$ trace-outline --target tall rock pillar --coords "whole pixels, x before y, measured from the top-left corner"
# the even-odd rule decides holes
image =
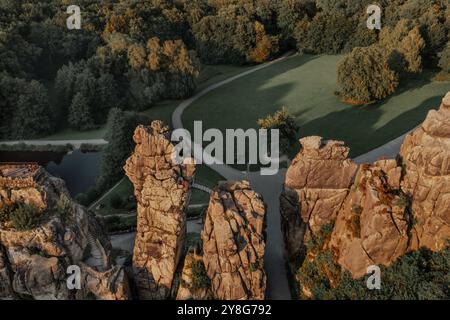
[[[133,262],[135,281],[140,299],[165,299],[169,296],[175,272],[184,248],[186,235],[186,216],[184,211],[188,203],[190,185],[195,169],[194,165],[180,165],[173,163],[172,154],[174,146],[170,141],[170,131],[161,121],[155,121],[149,126],[138,126],[133,137],[136,144],[135,150],[124,166],[127,175],[133,184],[138,205],[137,212],[137,233],[134,247]]]

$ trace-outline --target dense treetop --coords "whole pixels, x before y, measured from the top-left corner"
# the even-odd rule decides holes
[[[341,86],[343,99],[365,101],[384,98],[410,73],[420,73],[423,68],[441,68],[445,77],[448,73],[448,31],[450,27],[450,9],[446,0],[378,0],[383,10],[383,32],[366,28],[366,7],[373,1],[333,0],[116,0],[1,0],[0,8],[0,105],[4,111],[0,119],[0,139],[37,137],[68,127],[79,130],[86,130],[104,124],[109,110],[116,107],[126,110],[145,110],[161,99],[177,99],[189,96],[196,89],[196,78],[203,64],[229,63],[234,64],[260,63],[290,49],[312,53],[349,53],[341,67]],[[383,53],[382,59],[373,59],[372,69],[388,75],[388,83],[372,81],[370,71],[358,56],[362,53],[376,54]],[[68,30],[66,26],[67,7],[74,4],[80,6],[82,15],[82,30]],[[368,79],[347,79],[345,66],[362,74],[369,72]],[[23,119],[33,114],[40,115],[36,121]],[[355,47],[376,47],[352,53]],[[357,82],[371,84],[371,88],[355,86]],[[17,129],[24,124],[31,125],[31,130]],[[32,110],[24,114],[25,105]]]

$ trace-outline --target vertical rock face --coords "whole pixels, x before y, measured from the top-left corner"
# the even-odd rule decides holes
[[[283,193],[280,198],[280,203],[282,219],[282,226],[286,245],[290,257],[296,257],[302,250],[304,241],[309,238],[310,234],[319,231],[322,226],[334,221],[347,195],[358,167],[348,157],[349,149],[340,141],[329,141],[324,143],[320,137],[308,137],[300,140],[302,150],[293,161],[287,172]]]
[[[110,266],[109,261],[110,243],[96,219],[83,207],[70,200],[64,182],[51,176],[42,168],[36,165],[2,164],[0,168],[0,209],[14,208],[19,205],[28,204],[36,208],[36,222],[18,230],[9,216],[3,211],[0,221],[0,299],[19,299],[23,297],[38,299],[85,299],[92,296],[98,299],[129,299],[128,281],[122,269],[112,268],[123,275],[118,277],[108,270]],[[66,283],[69,275],[65,272],[70,264],[80,267],[81,290],[69,290]],[[91,257],[91,239],[106,254],[101,261],[93,261]],[[89,274],[96,274],[95,282],[92,278]]]
[[[186,233],[186,217],[184,211],[188,201],[190,184],[195,170],[194,165],[176,165],[172,160],[173,146],[170,141],[169,129],[159,121],[155,121],[149,126],[140,126],[135,130],[134,139],[136,146],[135,151],[127,161],[125,168],[126,173],[134,185],[138,205],[137,214],[137,232],[133,256],[133,266],[136,285],[141,299],[166,299],[170,293],[175,272],[184,248]]]
[[[338,214],[331,237],[330,246],[335,254],[339,265],[350,271],[355,278],[365,276],[368,265],[389,265],[406,252],[409,241],[408,233],[410,221],[406,206],[405,197],[400,189],[401,169],[394,160],[380,161],[372,165],[362,165],[357,174],[355,181]]]
[[[422,125],[407,137],[401,149],[400,155],[403,163],[404,173],[402,184],[403,191],[411,196],[413,216],[416,222],[414,227],[415,235],[412,248],[425,247],[435,251],[443,249],[447,244],[450,237],[450,91],[443,100],[439,110],[431,110]]]
[[[214,298],[224,300],[249,300],[265,299],[266,277],[264,270],[265,234],[265,217],[266,209],[261,196],[250,189],[249,182],[245,182],[226,183],[216,188],[211,197],[205,220],[204,229],[202,233],[203,249],[203,259],[207,274],[211,280],[211,287]]]
[[[357,166],[347,158],[348,150],[341,142],[330,141],[324,144],[318,136],[301,139],[302,149],[293,162],[287,173],[284,190],[280,198],[282,221],[286,244],[291,262],[300,257],[305,257],[304,244],[319,231],[321,226],[328,224],[332,226],[331,234],[327,236],[326,247],[321,250],[331,250],[335,262],[346,270],[350,271],[354,278],[359,278],[365,275],[369,265],[389,265],[407,252],[424,247],[434,251],[439,251],[447,247],[450,239],[450,92],[444,99],[439,111],[430,111],[427,118],[420,128],[408,135],[401,149],[399,163],[395,160],[381,160],[374,163]]]
[[[204,267],[203,258],[195,252],[189,252],[186,256],[184,260],[184,264],[182,273],[181,278],[181,283],[177,293],[176,300],[208,300],[212,299],[212,295],[211,291],[209,278],[205,279],[208,275],[204,274]]]

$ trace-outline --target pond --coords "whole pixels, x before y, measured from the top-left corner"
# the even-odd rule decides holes
[[[101,156],[101,152],[84,153],[79,150],[76,150],[67,154],[54,152],[17,151],[0,151],[0,162],[36,162],[45,167],[48,172],[54,176],[62,178],[66,183],[68,189],[72,196],[85,191],[95,184],[100,168]]]

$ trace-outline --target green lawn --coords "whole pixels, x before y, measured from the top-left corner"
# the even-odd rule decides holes
[[[183,123],[192,132],[193,120],[203,120],[203,130],[210,128],[218,128],[222,130],[229,128],[257,128],[256,121],[261,118],[273,113],[285,105],[295,117],[300,127],[299,137],[317,135],[330,139],[344,140],[351,149],[351,156],[356,156],[369,151],[403,134],[423,121],[428,110],[439,107],[440,101],[450,87],[449,82],[432,82],[430,73],[423,75],[418,79],[410,79],[407,85],[400,88],[395,95],[379,103],[360,107],[349,106],[339,101],[334,94],[337,89],[336,74],[337,64],[343,56],[326,56],[297,55],[288,59],[223,86],[215,90],[193,103],[183,114]],[[298,145],[293,147],[293,155],[298,151]]]

